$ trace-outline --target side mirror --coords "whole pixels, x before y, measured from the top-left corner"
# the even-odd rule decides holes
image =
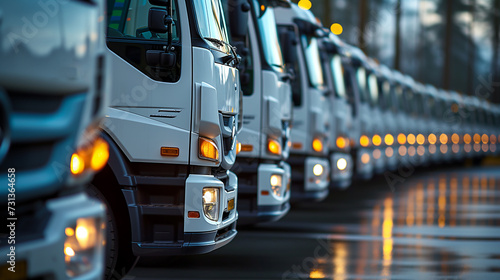
[[[148,16],[148,27],[151,32],[163,34],[168,32],[168,27],[172,22],[172,18],[168,15],[167,10],[160,8],[150,8]]]
[[[227,9],[229,17],[229,26],[231,33],[232,38],[245,38],[247,34],[248,20],[250,8],[250,5],[247,0],[227,0],[227,5],[228,5]]]
[[[285,64],[292,64],[296,63],[297,59],[297,54],[295,46],[299,43],[297,39],[294,31],[287,29],[281,29],[280,27],[279,33],[280,45],[281,43],[283,57]]]

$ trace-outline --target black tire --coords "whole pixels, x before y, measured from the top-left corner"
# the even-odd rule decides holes
[[[106,231],[105,264],[105,279],[122,279],[135,265],[138,258],[133,255],[131,248],[130,235],[123,226],[115,218],[113,211],[114,208],[108,201],[99,189],[91,183],[87,188],[87,192],[90,196],[99,200],[106,205]],[[123,233],[123,236],[119,235],[118,232]]]

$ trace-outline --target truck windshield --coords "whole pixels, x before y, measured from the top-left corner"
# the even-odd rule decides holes
[[[356,74],[356,79],[360,94],[360,101],[363,103],[368,103],[369,100],[367,95],[367,79],[366,70],[362,67],[361,67],[357,69]]]
[[[342,65],[341,57],[338,55],[334,55],[330,61],[330,65],[334,80],[335,92],[336,96],[340,98],[345,100],[346,98],[346,90],[344,80],[344,69]]]
[[[147,1],[133,0],[129,1],[111,0],[107,0],[107,25],[108,23],[107,37],[114,38],[118,38],[146,40],[155,40],[166,41],[168,35],[167,33],[161,34],[149,31],[148,24],[148,12],[150,8],[159,6],[153,6]],[[172,8],[173,12],[172,16],[173,20],[172,25],[172,38],[174,42],[180,42],[180,32],[177,7],[176,1],[172,1]]]
[[[301,35],[302,45],[303,50],[306,64],[307,64],[309,80],[311,85],[312,86],[318,89],[323,90],[324,85],[324,81],[323,77],[324,77],[322,66],[320,58],[317,39],[314,37],[305,35]]]
[[[268,1],[260,0],[254,3],[255,10],[257,17],[257,21],[259,30],[261,37],[261,44],[264,51],[264,55],[266,60],[268,64],[274,68],[279,72],[283,72],[284,64],[282,54],[277,32],[275,18],[273,8],[266,5]]]
[[[200,34],[209,44],[213,48],[222,52],[230,54],[231,52],[231,48],[229,44],[229,38],[224,16],[222,6],[219,0],[193,0],[194,5],[196,12],[197,23]]]
[[[372,74],[369,75],[368,80],[368,88],[369,92],[370,102],[373,107],[377,106],[379,97],[378,85],[378,81],[376,75],[372,73]]]

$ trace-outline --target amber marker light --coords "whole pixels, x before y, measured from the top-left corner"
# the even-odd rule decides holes
[[[200,212],[196,211],[188,211],[188,218],[200,218]]]
[[[268,142],[268,152],[275,155],[280,155],[281,153],[281,146],[279,142],[278,141],[273,139],[269,139]]]
[[[474,142],[474,143],[479,144],[481,141],[481,136],[479,134],[475,134],[473,138]]]
[[[249,144],[241,144],[241,152],[252,152],[253,150],[253,145]]]
[[[347,143],[344,137],[337,137],[336,144],[339,149],[344,149],[346,147]]]
[[[312,143],[312,147],[314,151],[318,152],[322,152],[323,150],[323,145],[322,141],[318,138],[315,138]]]
[[[393,145],[394,143],[394,137],[390,134],[386,134],[384,138],[385,144],[389,146]]]
[[[219,158],[219,153],[218,148],[214,141],[207,138],[201,137],[199,139],[199,158],[217,162],[218,162]]]
[[[372,138],[372,143],[376,146],[380,146],[382,143],[382,138],[378,135],[374,135]]]
[[[451,139],[453,144],[458,144],[460,140],[460,136],[456,133],[453,133]]]
[[[481,139],[484,145],[485,144],[489,143],[489,136],[487,134],[483,134],[481,138]]]
[[[363,147],[368,147],[370,142],[369,137],[365,135],[362,135],[360,138],[360,145]]]
[[[331,32],[335,34],[335,35],[339,35],[342,34],[343,30],[342,24],[341,26],[339,23],[333,23],[330,28]]]
[[[425,136],[421,134],[418,134],[416,138],[416,140],[419,145],[423,145],[425,142]]]
[[[397,136],[398,143],[401,145],[407,144],[406,143],[406,138],[405,134],[401,133]]]
[[[491,135],[490,138],[491,144],[496,144],[497,140],[497,137],[495,135]]]
[[[291,145],[292,149],[299,150],[303,148],[303,144],[300,142],[292,142]]]
[[[464,143],[466,144],[470,144],[472,142],[472,138],[470,134],[465,134],[464,137]]]
[[[436,144],[437,140],[437,138],[435,134],[431,133],[428,137],[428,142],[432,145]]]
[[[236,148],[236,154],[239,154],[242,150],[242,144],[238,142],[237,141]]]
[[[440,143],[444,145],[445,143],[446,145],[448,141],[448,137],[447,135],[443,133],[443,134],[440,135]]]
[[[414,134],[409,134],[407,138],[408,145],[409,144],[411,145],[415,144],[416,140],[416,138]]]
[[[160,151],[162,156],[178,157],[179,155],[179,148],[173,147],[161,147],[161,151]]]
[[[298,3],[298,5],[301,9],[306,10],[307,10],[311,9],[312,5],[311,1],[309,0],[300,0]]]

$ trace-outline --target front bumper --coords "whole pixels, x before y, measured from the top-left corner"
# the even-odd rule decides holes
[[[398,164],[398,147],[396,146],[385,147],[385,151],[386,169],[389,171],[393,171],[397,170]]]
[[[238,214],[239,214],[238,223],[241,225],[247,225],[265,222],[272,222],[280,219],[288,213],[290,209],[290,168],[288,164],[284,162],[277,164],[248,164],[241,160],[238,165],[242,171],[238,176],[240,180],[239,191]],[[270,181],[272,175],[277,175],[281,177],[281,189],[275,193]]]
[[[385,171],[386,165],[385,148],[381,147],[378,147],[374,149],[372,154],[373,162],[374,173],[379,174],[383,173]]]
[[[370,149],[360,149],[355,152],[356,164],[356,176],[359,178],[363,180],[368,180],[372,178],[373,177],[374,167],[373,159],[372,154],[372,150]],[[368,158],[368,160],[365,159]]]
[[[291,156],[288,161],[290,163],[292,171],[292,179],[291,196],[290,200],[293,202],[310,201],[320,201],[327,197],[329,191],[328,186],[330,182],[330,165],[328,159],[312,157],[296,156]],[[322,169],[322,173],[318,176],[314,175],[313,168],[318,165],[320,165]]]
[[[185,191],[182,204],[175,206],[169,205],[167,199],[161,197],[157,198],[162,200],[161,204],[145,205],[135,202],[133,193],[127,194],[128,190],[124,191],[133,224],[133,229],[138,231],[132,241],[133,253],[137,256],[161,256],[195,254],[207,253],[228,244],[236,235],[236,222],[238,218],[237,207],[238,181],[234,173],[227,171],[227,177],[224,182],[211,175],[190,174],[185,181]],[[217,221],[212,221],[204,215],[202,203],[203,187],[214,187],[219,189],[219,213]],[[199,212],[199,218],[188,218],[188,211]]]
[[[9,252],[10,246],[15,246],[16,278],[21,279],[25,278],[30,279],[38,278],[49,279],[66,279],[70,278],[66,273],[65,255],[64,251],[66,238],[65,229],[72,226],[80,218],[95,218],[99,225],[105,221],[105,207],[98,201],[90,198],[84,193],[57,198],[47,201],[43,209],[38,209],[31,216],[19,216],[16,222],[16,244],[8,245],[2,241],[1,252]],[[77,277],[77,279],[101,279],[104,274],[104,249],[102,242],[104,235],[104,227],[97,227],[101,230],[93,254],[92,267],[90,271]],[[0,256],[1,265],[6,264],[9,260],[5,253]],[[40,217],[37,213],[47,213]]]
[[[335,152],[330,155],[331,161],[331,165],[332,173],[331,177],[332,181],[332,187],[341,189],[345,189],[352,184],[353,168],[353,164],[352,155],[345,153]],[[347,165],[346,165],[345,169],[341,170],[339,168],[339,160],[343,159],[346,161]]]

